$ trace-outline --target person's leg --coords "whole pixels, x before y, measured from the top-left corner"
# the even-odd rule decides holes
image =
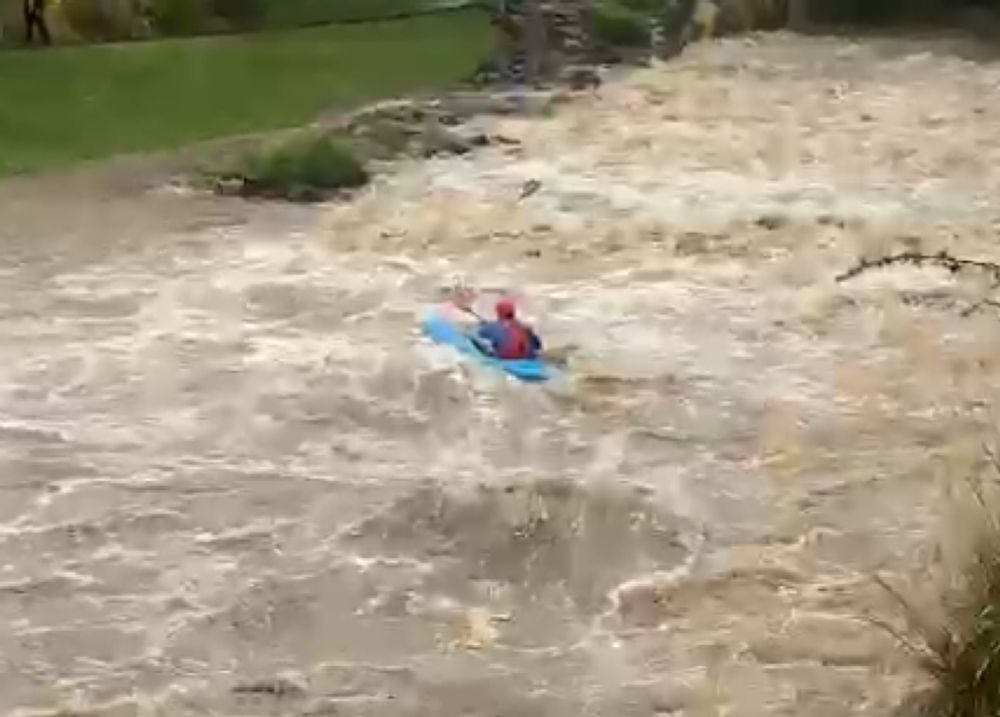
[[[25,28],[25,39],[26,43],[31,44],[33,37],[33,9],[32,0],[23,0],[22,6]]]
[[[48,28],[45,14],[46,4],[46,0],[35,0],[35,11],[36,21],[38,25],[39,32],[43,40],[46,45],[51,45],[51,36]]]

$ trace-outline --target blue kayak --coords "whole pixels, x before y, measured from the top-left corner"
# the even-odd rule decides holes
[[[506,372],[523,381],[534,382],[543,382],[555,376],[556,370],[542,359],[501,359],[486,353],[454,322],[442,313],[433,310],[423,321],[423,332],[437,343],[449,345],[481,363]]]

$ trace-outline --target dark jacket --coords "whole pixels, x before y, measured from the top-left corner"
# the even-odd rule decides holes
[[[477,330],[477,336],[481,341],[486,343],[492,354],[503,359],[531,359],[536,357],[542,348],[541,341],[531,328],[514,319],[508,320],[483,322]]]

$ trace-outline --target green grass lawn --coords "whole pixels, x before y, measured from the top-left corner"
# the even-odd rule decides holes
[[[333,26],[257,34],[80,47],[0,52],[0,176],[18,171],[59,167],[81,160],[120,153],[174,148],[190,142],[246,132],[283,128],[310,121],[323,109],[350,106],[401,93],[447,85],[467,75],[492,48],[492,32],[484,12],[466,11],[365,25]]]

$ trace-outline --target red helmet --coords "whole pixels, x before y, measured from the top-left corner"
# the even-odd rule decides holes
[[[498,300],[495,306],[497,317],[502,320],[509,320],[514,318],[516,313],[516,309],[514,301],[508,298],[503,298]]]

